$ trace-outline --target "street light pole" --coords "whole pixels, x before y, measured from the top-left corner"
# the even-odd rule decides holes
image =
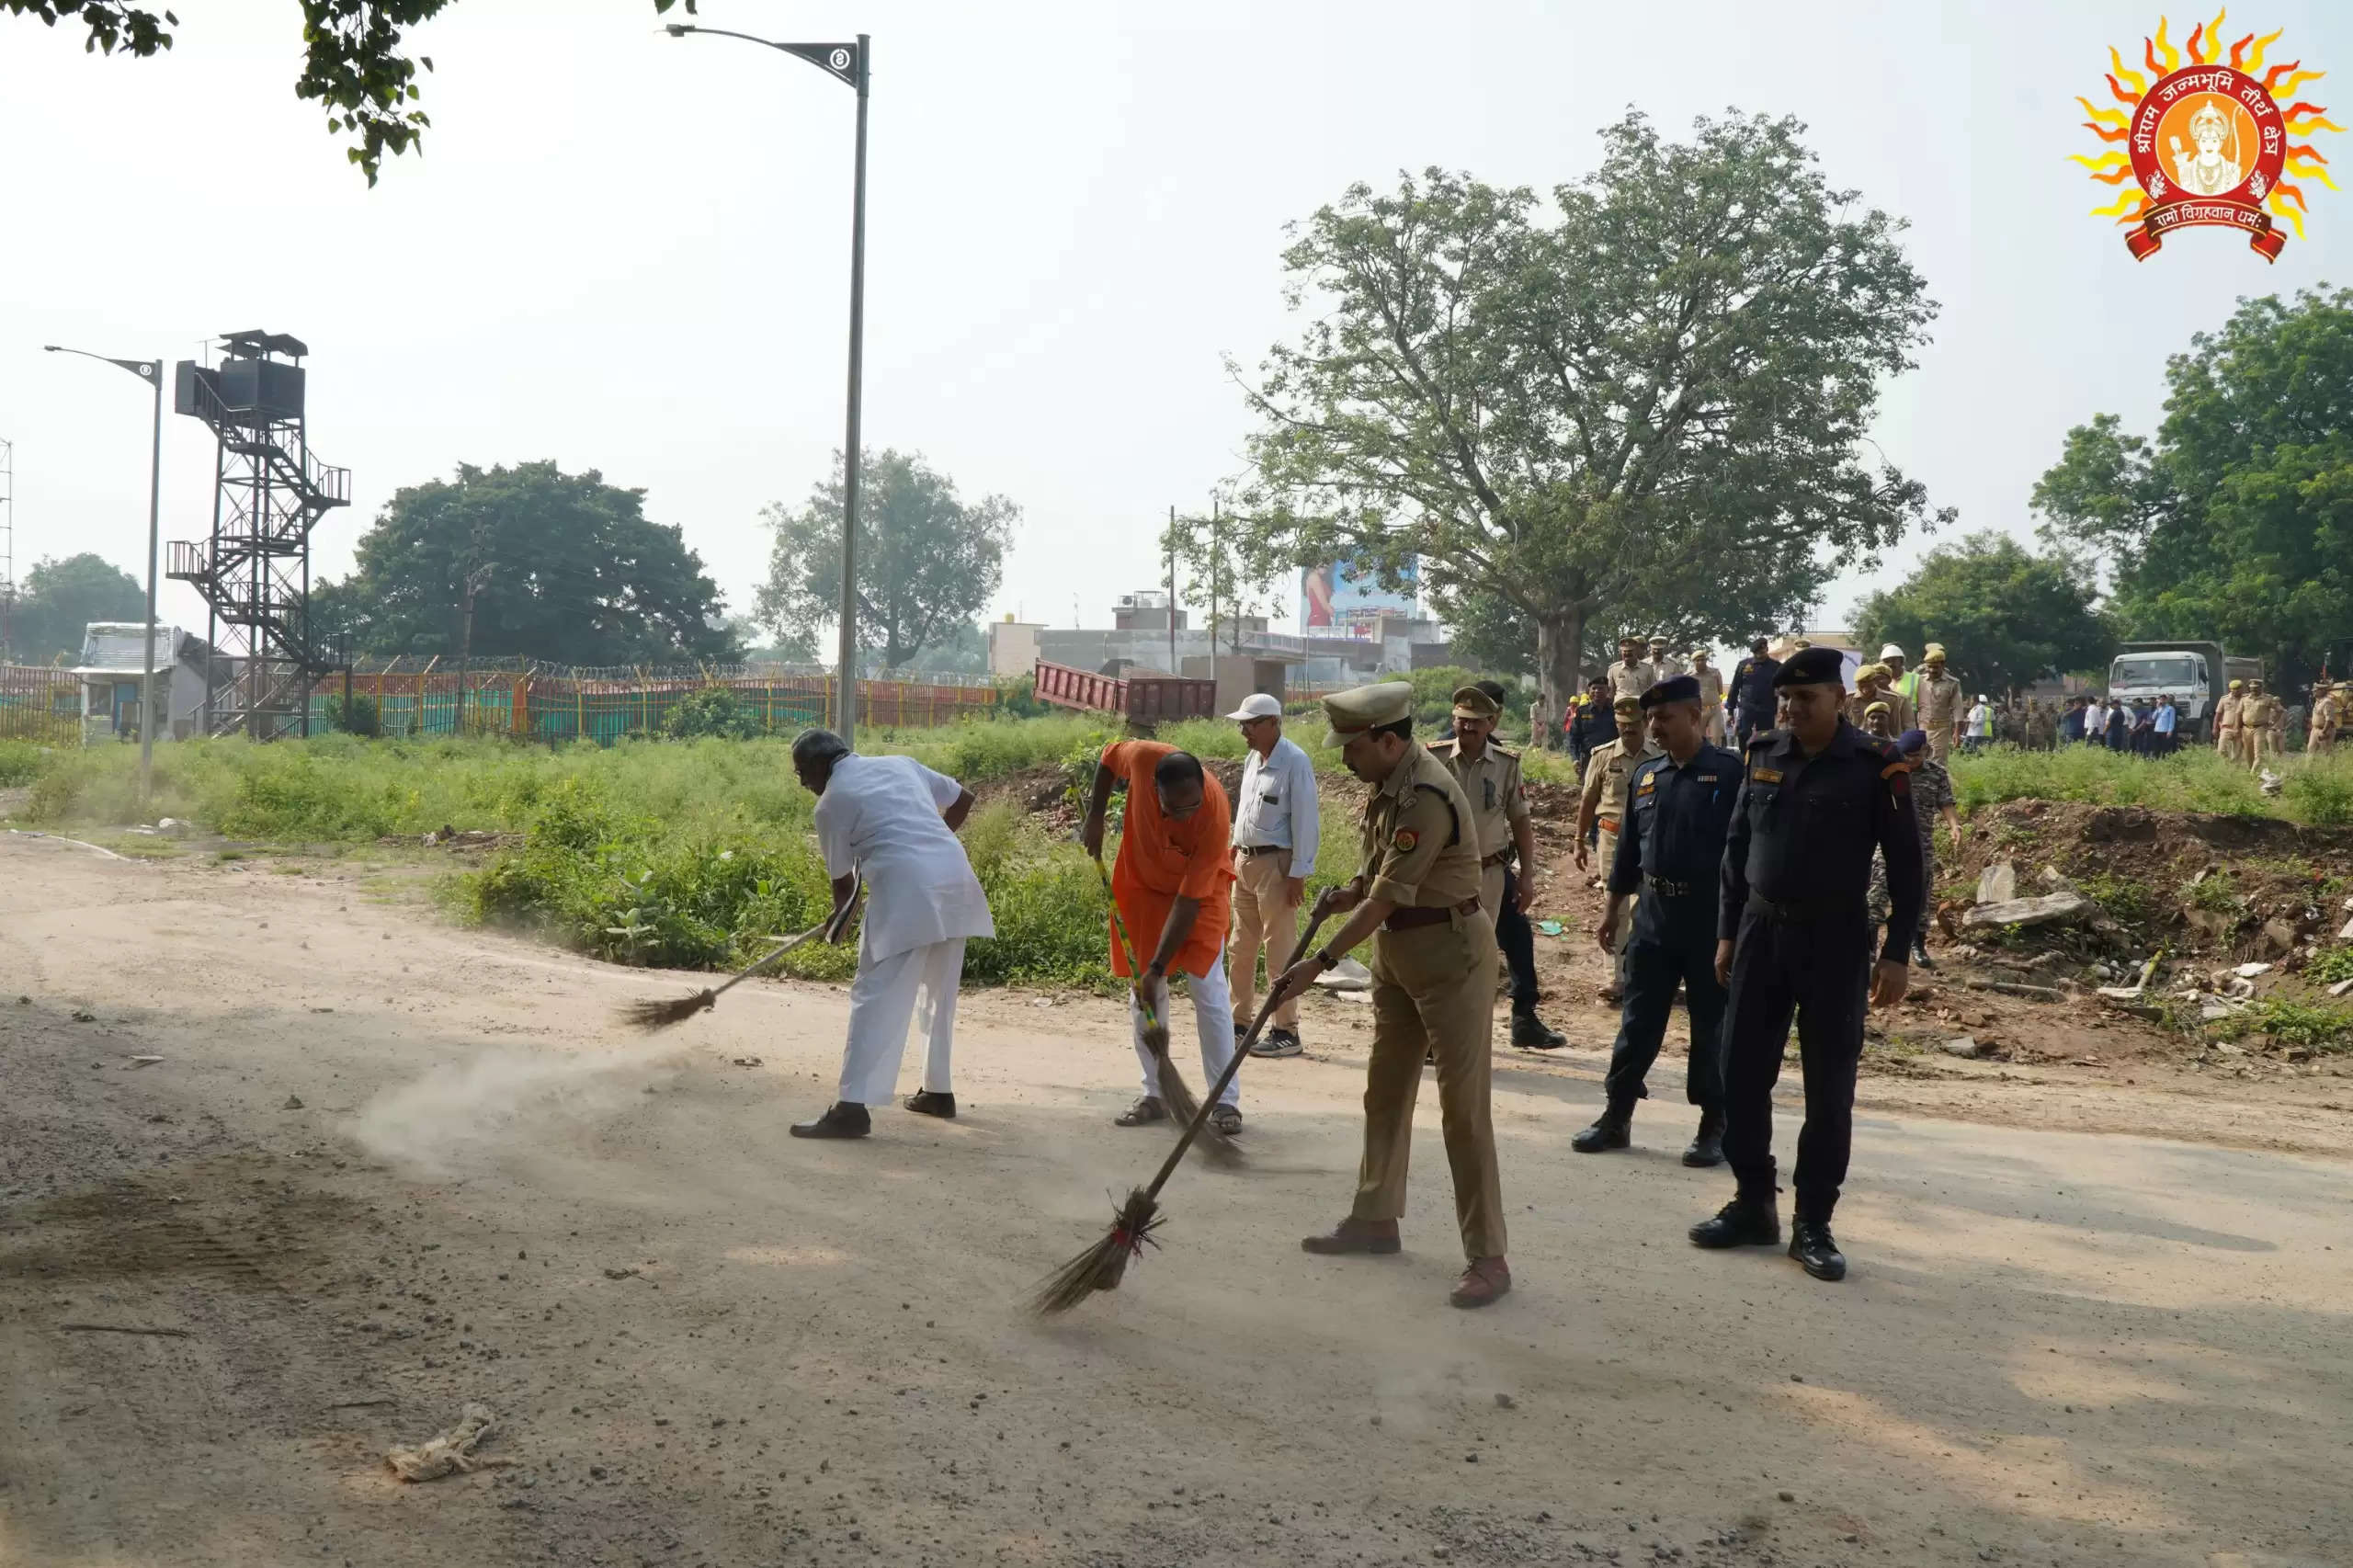
[[[65,352],[104,360],[133,373],[150,385],[153,402],[151,466],[149,548],[146,578],[143,675],[140,708],[141,750],[138,794],[143,809],[151,800],[153,741],[154,726],[154,638],[156,623],[160,519],[161,361],[119,358],[48,344],[45,352]],[[168,714],[168,693],[163,707]]]
[[[856,560],[861,484],[861,429],[866,192],[870,35],[858,34],[854,43],[801,43],[779,41],[726,29],[673,23],[663,29],[674,39],[699,33],[742,40],[801,57],[854,89],[857,95],[846,425],[845,484],[835,726],[845,744],[854,744],[857,701]]]

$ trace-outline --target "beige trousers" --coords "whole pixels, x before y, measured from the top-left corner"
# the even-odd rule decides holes
[[[1285,885],[1290,875],[1290,851],[1250,856],[1235,855],[1236,883],[1232,896],[1233,922],[1227,955],[1235,1022],[1245,1028],[1256,1019],[1256,971],[1262,948],[1270,985],[1290,960],[1298,935],[1299,904],[1289,898]],[[1296,1030],[1300,1002],[1295,995],[1276,1011],[1271,1027]]]
[[[1941,766],[1949,761],[1953,744],[1952,730],[1949,725],[1939,725],[1927,730],[1930,756]]]
[[[1374,939],[1372,1005],[1375,1027],[1365,1095],[1365,1142],[1352,1217],[1365,1221],[1394,1221],[1404,1214],[1415,1108],[1426,1054],[1434,1057],[1445,1144],[1465,1256],[1473,1259],[1505,1255],[1506,1236],[1491,1110],[1492,1039],[1495,949],[1492,921],[1483,911],[1403,932],[1379,931]]]

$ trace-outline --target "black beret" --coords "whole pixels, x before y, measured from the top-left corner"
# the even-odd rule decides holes
[[[1844,687],[1844,665],[1841,651],[1829,647],[1810,647],[1794,653],[1784,663],[1771,683],[1773,689],[1802,685],[1835,684]]]
[[[1694,676],[1685,675],[1671,677],[1656,683],[1646,689],[1639,699],[1640,707],[1645,711],[1665,704],[1686,701],[1696,702],[1702,700],[1699,684]]]

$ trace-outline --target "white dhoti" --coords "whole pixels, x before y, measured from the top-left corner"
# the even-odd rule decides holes
[[[904,949],[883,959],[862,961],[852,984],[848,1033],[837,1099],[870,1108],[892,1101],[911,1023],[925,1033],[927,1043],[921,1087],[936,1094],[952,1094],[950,1070],[954,1020],[966,938],[957,937]]]
[[[1207,975],[1187,976],[1204,1074],[1203,1092],[1222,1075],[1235,1052],[1233,1004],[1222,960],[1212,963]],[[1140,1066],[1143,1095],[1155,1097],[1160,1094],[1155,1059],[1143,1040],[1143,1016],[1131,990],[1130,996],[1130,1010],[1134,1046]],[[1227,1105],[1238,1105],[1238,1082],[1229,1085],[1222,1098]]]

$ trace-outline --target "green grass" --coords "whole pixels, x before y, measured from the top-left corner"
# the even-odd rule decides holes
[[[2308,964],[2304,972],[2307,979],[2325,985],[2353,979],[2353,942],[2332,946],[2316,953]]]
[[[13,740],[0,740],[0,788],[17,787],[31,783],[43,769],[49,751],[30,742]]]
[[[2353,755],[2295,760],[2279,770],[2286,776],[2279,797],[2265,797],[2255,776],[2205,748],[2192,748],[2170,758],[2152,761],[2094,747],[2072,746],[2053,752],[2032,752],[2004,746],[1973,756],[1958,756],[1949,764],[1963,810],[2019,799],[2058,800],[2253,817],[2271,816],[2323,827],[2353,824]]]

